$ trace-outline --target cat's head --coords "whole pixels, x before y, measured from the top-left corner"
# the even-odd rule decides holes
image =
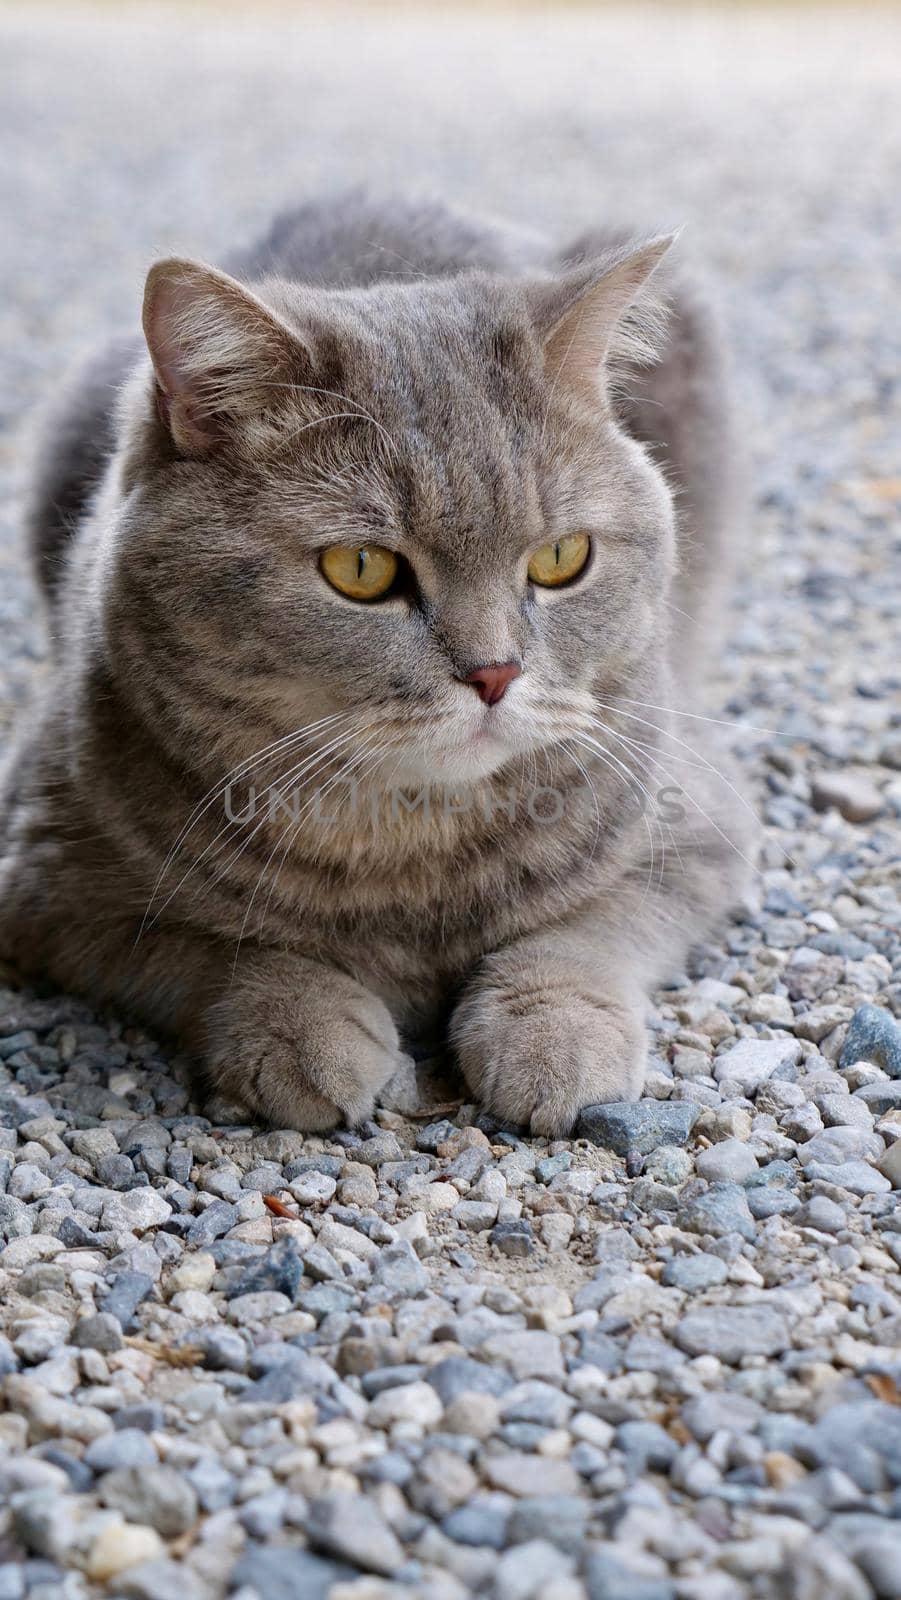
[[[383,754],[399,781],[468,782],[588,725],[593,692],[622,691],[660,636],[673,557],[673,507],[661,476],[644,451],[619,428],[610,399],[611,372],[624,354],[633,359],[645,285],[668,244],[658,241],[553,276],[515,281],[479,274],[345,291],[308,289],[271,280],[249,289],[213,269],[181,260],[159,263],[149,276],[143,322],[153,365],[152,404],[144,385],[124,464],[125,502],[116,543],[117,594],[134,642],[137,616],[150,677],[176,673],[185,693],[209,694],[209,725],[243,713],[267,735],[351,712],[356,745]]]

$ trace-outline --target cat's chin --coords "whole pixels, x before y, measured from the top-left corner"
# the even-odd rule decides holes
[[[393,782],[400,786],[445,786],[449,788],[468,785],[490,777],[515,755],[515,751],[508,742],[498,739],[482,739],[469,745],[446,751],[408,751],[401,761],[391,768]]]

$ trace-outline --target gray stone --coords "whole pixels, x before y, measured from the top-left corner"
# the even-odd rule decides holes
[[[682,1145],[687,1142],[701,1109],[699,1105],[686,1101],[643,1100],[635,1103],[610,1103],[590,1106],[583,1108],[577,1130],[577,1134],[624,1157],[632,1151],[645,1156],[661,1145]]]
[[[167,1540],[187,1531],[197,1517],[198,1503],[195,1491],[180,1473],[169,1467],[146,1465],[120,1468],[111,1471],[99,1482],[98,1491],[103,1504],[121,1512],[128,1521],[153,1527]]]
[[[901,1485],[901,1408],[881,1401],[865,1400],[835,1405],[815,1423],[808,1440],[807,1453],[817,1466],[837,1466],[866,1492],[876,1492],[887,1484]]]
[[[290,1235],[275,1242],[260,1260],[253,1262],[226,1290],[229,1299],[265,1292],[276,1292],[286,1296],[291,1303],[296,1300],[303,1278],[303,1264],[298,1253],[296,1242]]]
[[[510,1513],[506,1534],[510,1543],[515,1544],[538,1538],[549,1540],[570,1552],[577,1548],[584,1537],[590,1510],[588,1502],[581,1497],[562,1495],[541,1495],[530,1498],[524,1498],[515,1502]]]
[[[492,1366],[464,1357],[451,1356],[438,1363],[427,1372],[427,1380],[435,1389],[444,1407],[448,1407],[461,1394],[482,1393],[500,1397],[513,1388],[513,1379],[500,1368]]]
[[[747,1193],[735,1184],[714,1184],[705,1192],[680,1205],[677,1215],[678,1225],[688,1231],[715,1237],[720,1237],[735,1233],[752,1242],[756,1239],[756,1224],[749,1207]]]
[[[676,1326],[675,1339],[680,1348],[692,1356],[711,1354],[729,1364],[736,1364],[745,1356],[779,1354],[790,1346],[791,1338],[788,1326],[782,1314],[762,1305],[735,1306],[719,1305],[699,1308],[688,1313]]]
[[[492,1594],[499,1600],[539,1600],[556,1580],[565,1579],[573,1572],[575,1564],[572,1558],[546,1538],[534,1538],[506,1552],[495,1567]]]
[[[867,1004],[858,1008],[850,1022],[839,1059],[840,1067],[848,1067],[862,1060],[871,1061],[880,1066],[894,1078],[901,1077],[901,1025],[886,1009]]]
[[[502,1254],[514,1258],[525,1258],[532,1254],[534,1247],[531,1225],[527,1218],[522,1217],[498,1222],[489,1233],[489,1243]]]
[[[117,1318],[108,1311],[81,1318],[75,1325],[71,1334],[71,1343],[79,1348],[92,1349],[107,1353],[119,1350],[123,1347],[122,1329]]]
[[[585,1578],[590,1600],[675,1600],[676,1590],[668,1578],[644,1575],[628,1565],[626,1552],[596,1549],[588,1555],[585,1567]]]
[[[96,1473],[101,1474],[128,1467],[141,1468],[158,1464],[158,1456],[146,1433],[136,1428],[125,1428],[93,1440],[84,1452],[83,1461]]]
[[[748,1145],[734,1138],[728,1138],[712,1145],[698,1154],[696,1164],[698,1175],[713,1183],[726,1183],[743,1184],[758,1173],[757,1159]]]
[[[738,1084],[743,1094],[749,1097],[781,1068],[796,1064],[801,1056],[801,1045],[796,1039],[787,1037],[768,1040],[744,1039],[733,1045],[717,1058],[714,1064],[713,1074],[718,1083],[731,1082]]]
[[[727,1280],[727,1268],[725,1262],[717,1256],[702,1252],[695,1255],[677,1254],[665,1263],[661,1277],[662,1283],[666,1286],[675,1287],[691,1293],[717,1286]]]
[[[399,1239],[383,1247],[373,1267],[372,1282],[383,1288],[390,1289],[405,1297],[416,1297],[425,1293],[429,1286],[429,1274],[406,1239]]]
[[[629,1466],[631,1476],[637,1477],[649,1470],[655,1472],[667,1472],[678,1454],[679,1446],[660,1424],[648,1421],[635,1420],[623,1423],[617,1429],[615,1439],[617,1449],[624,1455]]]
[[[508,1530],[510,1514],[506,1497],[481,1495],[449,1513],[442,1521],[441,1528],[447,1537],[460,1544],[498,1550],[502,1550],[508,1542]]]
[[[187,1233],[187,1243],[194,1248],[202,1248],[220,1238],[238,1224],[239,1220],[238,1210],[235,1204],[222,1200],[215,1200],[195,1217]]]
[[[99,1308],[102,1313],[112,1316],[124,1330],[128,1331],[137,1308],[153,1291],[154,1281],[148,1274],[126,1270],[117,1273],[113,1278],[109,1288],[99,1299]]]
[[[828,1234],[835,1234],[848,1227],[848,1216],[842,1207],[824,1195],[814,1195],[798,1214],[797,1221],[806,1226]]]
[[[714,1435],[722,1431],[742,1434],[755,1431],[759,1426],[765,1414],[762,1406],[746,1395],[730,1391],[712,1391],[701,1395],[687,1402],[682,1409],[682,1419],[694,1438],[706,1445]]]
[[[402,1566],[405,1559],[404,1552],[396,1537],[371,1501],[362,1496],[345,1493],[332,1493],[316,1497],[310,1502],[305,1531],[312,1546],[325,1554],[352,1562],[363,1570],[389,1576]]]
[[[863,1161],[849,1161],[832,1165],[821,1162],[810,1162],[804,1174],[810,1182],[820,1181],[825,1182],[859,1196],[888,1193],[891,1188],[890,1180]]]

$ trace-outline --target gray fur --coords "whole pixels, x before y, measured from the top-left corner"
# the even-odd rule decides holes
[[[671,322],[647,371],[631,359],[654,319],[643,282],[660,249],[638,255],[597,233],[562,251],[525,232],[465,219],[442,207],[380,206],[348,196],[283,218],[257,252],[234,259],[235,281],[178,262],[153,269],[144,314],[155,365],[101,366],[67,397],[42,459],[30,524],[54,618],[56,661],[43,705],[12,758],[3,805],[0,946],[22,965],[183,1036],[219,1087],[280,1126],[317,1127],[366,1115],[409,1041],[445,1025],[471,1089],[495,1112],[548,1135],[567,1132],[584,1103],[639,1095],[644,1065],[643,997],[738,894],[744,840],[726,782],[694,768],[684,818],[671,825],[633,805],[636,773],[652,793],[683,772],[665,713],[699,672],[701,630],[681,627],[681,610],[701,615],[718,592],[733,509],[734,460],[718,335],[703,298],[670,275]],[[300,765],[304,791],[339,783],[345,760],[361,783],[357,813],[308,810],[293,831],[282,814],[233,823],[222,812],[228,774],[264,789]],[[409,588],[380,604],[361,606],[332,592],[317,569],[318,551],[332,541],[392,544],[413,573]],[[524,566],[539,544],[583,528],[593,535],[587,575],[564,590],[532,591]],[[516,660],[524,669],[498,707],[487,708],[461,679],[482,662]],[[392,782],[428,790],[432,811],[392,809],[384,797]],[[527,805],[536,786],[554,787],[564,808],[553,827]],[[595,328],[606,368],[590,366]],[[459,810],[447,809],[448,786],[464,790]]]

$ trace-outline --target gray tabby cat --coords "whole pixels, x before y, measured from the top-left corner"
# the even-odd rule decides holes
[[[638,1097],[643,1085],[645,996],[738,894],[744,860],[729,790],[670,713],[695,675],[716,600],[732,508],[733,457],[718,341],[705,301],[670,277],[668,323],[648,290],[669,241],[631,244],[597,233],[560,250],[534,235],[411,204],[380,208],[350,196],[290,214],[228,274],[182,259],[153,266],[143,306],[147,353],[119,345],[89,370],[48,423],[31,519],[37,562],[51,608],[55,655],[42,704],[12,757],[3,802],[0,947],[22,967],[182,1037],[219,1090],[275,1124],[310,1130],[365,1117],[413,1042],[448,1037],[471,1090],[493,1114],[549,1136],[568,1132],[585,1103]]]

